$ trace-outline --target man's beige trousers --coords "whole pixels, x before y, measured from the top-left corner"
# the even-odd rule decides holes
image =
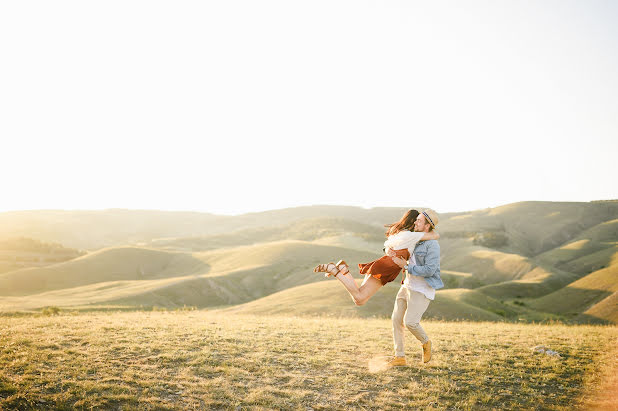
[[[402,285],[399,291],[396,298],[392,315],[394,348],[396,356],[405,356],[404,346],[405,334],[404,326],[423,344],[429,340],[429,339],[420,324],[421,317],[426,310],[431,300],[426,297],[420,292],[412,291]]]

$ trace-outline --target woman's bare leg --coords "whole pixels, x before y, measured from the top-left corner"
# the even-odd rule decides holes
[[[370,275],[366,275],[360,287],[356,283],[352,276],[349,272],[345,274],[340,273],[335,276],[343,285],[349,293],[357,306],[360,306],[366,303],[382,286],[381,281]]]
[[[329,276],[333,276],[338,279],[350,294],[355,304],[360,306],[366,303],[382,286],[381,281],[370,275],[366,275],[360,287],[359,287],[349,271],[349,266],[342,260],[335,264],[331,262],[326,264],[320,264],[314,268],[314,272],[324,272],[329,273]]]

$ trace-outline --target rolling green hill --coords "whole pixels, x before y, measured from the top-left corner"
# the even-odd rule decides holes
[[[585,311],[580,315],[583,321],[587,321],[599,319],[611,323],[618,324],[618,292],[615,292],[602,300]]]
[[[157,239],[207,236],[257,228],[278,227],[305,220],[330,218],[348,220],[382,229],[383,225],[396,221],[404,214],[406,208],[380,208],[364,209],[359,207],[335,206],[308,206],[231,216],[223,216],[193,212],[171,212],[144,210],[65,211],[59,210],[19,211],[0,213],[0,238],[22,236],[60,243],[66,246],[81,249],[90,249],[152,241]],[[461,213],[440,213],[440,230],[445,233],[471,234],[496,231],[506,233],[509,241],[502,251],[530,257],[563,245],[584,231],[604,222],[615,220],[618,213],[618,200],[586,203],[534,202],[515,203],[495,208]]]
[[[390,317],[397,292],[399,288],[399,283],[390,283],[376,293],[364,306],[356,307],[346,290],[335,279],[327,281],[290,288],[257,300],[223,310],[236,313],[262,315],[267,314],[282,314],[299,316],[316,315],[339,317]],[[430,305],[425,315],[426,318],[453,320],[462,320],[495,321],[513,318],[526,311],[517,306],[504,304],[475,290],[463,289],[438,290],[435,300]]]
[[[376,208],[367,210],[359,207],[329,206],[309,206],[245,214],[237,216],[225,216],[194,212],[113,209],[97,211],[78,210],[74,211],[54,210],[14,211],[0,213],[0,238],[21,237],[28,237],[50,242],[56,242],[69,247],[92,250],[107,247],[150,242],[159,239],[165,244],[165,239],[181,239],[189,237],[201,237],[222,234],[224,245],[230,245],[226,238],[228,233],[256,229],[254,238],[249,241],[259,241],[260,234],[273,235],[274,231],[263,229],[288,225],[305,220],[322,219],[343,219],[367,225],[372,225],[382,230],[383,224],[397,221],[406,210],[402,208]],[[194,239],[199,247],[203,247],[199,239]]]
[[[581,275],[587,274],[605,267],[609,266],[612,258],[618,250],[618,219],[614,219],[597,225],[581,233],[568,243],[562,246],[546,252],[538,256],[538,260],[556,267],[560,269]]]
[[[242,246],[191,254],[134,248],[118,248],[106,249],[69,262],[39,269],[20,270],[0,276],[0,307],[5,310],[11,307],[18,309],[32,309],[51,305],[62,306],[79,306],[104,303],[112,305],[177,307],[187,305],[206,307],[243,303],[290,287],[323,280],[323,275],[311,272],[317,264],[344,258],[352,264],[356,261],[366,262],[376,258],[378,254],[300,241],[282,241],[249,246]],[[352,266],[352,272],[359,272]]]
[[[117,247],[97,251],[69,261],[40,268],[29,268],[0,274],[0,295],[11,296],[34,294],[49,291],[62,289],[103,282],[129,280],[135,280],[172,277],[205,271],[208,267],[205,263],[186,254],[130,247]]]
[[[392,311],[395,296],[398,290],[397,286],[393,284],[387,285],[363,306],[359,307],[355,306],[347,291],[336,280],[331,278],[330,281],[322,281],[290,288],[247,303],[224,310],[236,313],[269,314],[281,314],[302,316],[309,315],[319,315],[339,317],[371,317],[375,316],[384,317],[389,315]]]
[[[469,273],[473,273],[476,279],[485,284],[494,283],[523,277],[526,273],[530,272],[534,267],[533,263],[527,258],[520,255],[503,252],[476,245],[474,245],[472,239],[440,239],[441,251],[441,267],[452,270]]]
[[[83,251],[65,247],[60,244],[54,243],[46,243],[35,239],[20,237],[22,238],[11,238],[0,240],[0,274],[24,268],[35,267],[40,267],[70,260],[85,254]]]
[[[278,301],[287,301],[299,315],[390,316],[397,283],[386,287],[365,306],[355,308],[342,286],[311,271],[318,263],[345,259],[357,275],[357,263],[371,261],[381,255],[385,224],[395,222],[406,210],[399,208],[362,209],[357,207],[313,206],[231,216],[220,216],[198,213],[121,210],[89,211],[40,211],[0,213],[0,238],[18,234],[73,247],[92,250],[87,255],[74,254],[69,261],[40,261],[31,268],[4,267],[8,272],[0,273],[0,311],[30,310],[52,305],[63,307],[180,307],[187,305],[203,308],[235,306],[228,309],[257,313],[279,312]],[[426,314],[432,318],[497,320],[534,320],[554,318],[570,321],[617,321],[615,271],[618,249],[618,201],[580,203],[521,202],[490,209],[440,215],[441,266],[446,286]],[[16,252],[8,250],[1,255],[15,262]]]
[[[543,253],[529,260],[537,266],[519,279],[484,286],[478,289],[488,295],[501,298],[516,297],[541,297],[561,289],[571,283],[595,271],[602,269],[611,265],[618,251],[618,220],[614,219],[596,225],[582,232],[565,244]],[[555,313],[565,312],[559,309],[553,309],[551,305],[542,304],[538,306]]]
[[[573,281],[577,280],[580,277],[571,273],[564,272],[552,267],[540,267],[535,268],[526,274],[520,279],[507,281],[483,286],[479,287],[478,290],[490,296],[497,298],[537,298],[548,294],[563,287]]]
[[[618,261],[609,267],[594,272],[552,293],[531,302],[531,305],[535,308],[542,311],[558,313],[569,315],[578,315],[589,310],[596,304],[609,297],[618,290]]]
[[[216,216],[208,213],[110,209],[111,210],[93,211],[38,210],[30,211],[16,211],[0,213],[0,238],[21,237],[33,238],[48,242],[56,242],[72,248],[90,250],[114,246],[122,246],[141,241],[148,241],[154,238],[211,234],[216,231],[216,225],[226,225],[231,218],[226,216]]]
[[[334,237],[346,236],[376,244],[372,249],[376,252],[380,250],[385,239],[384,233],[385,229],[351,220],[338,218],[312,218],[283,225],[243,229],[227,233],[215,234],[207,236],[193,237],[156,239],[139,245],[160,249],[192,252],[209,250],[242,245],[248,245],[285,240],[294,240],[311,241],[328,239]]]
[[[595,226],[615,219],[618,214],[618,201],[584,203],[566,202],[523,202],[510,204],[490,209],[473,211],[469,213],[460,213],[453,215],[446,215],[440,224],[442,232],[466,232],[493,231],[504,232],[508,238],[508,242],[504,249],[506,251],[531,257],[563,245],[587,230]]]

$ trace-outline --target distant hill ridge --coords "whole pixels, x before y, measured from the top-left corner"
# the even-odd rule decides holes
[[[177,238],[213,235],[254,228],[280,226],[303,220],[317,218],[340,218],[378,227],[398,220],[408,208],[375,208],[365,209],[360,207],[317,205],[243,214],[236,216],[225,216],[196,212],[112,209],[99,211],[65,211],[61,210],[17,211],[0,213],[0,238],[24,236],[45,241],[57,242],[65,246],[80,249],[92,249],[150,241],[159,238]],[[586,203],[570,202],[523,202],[475,211],[440,214],[440,231],[445,232],[505,230],[511,238],[510,248],[526,255],[535,255],[564,243],[582,231],[602,222],[615,219],[618,214],[618,201],[599,201]],[[411,204],[411,208],[420,208]]]
[[[65,247],[62,244],[45,242],[30,238],[19,237],[15,238],[9,238],[0,240],[0,274],[6,272],[31,267],[39,267],[73,259],[86,253],[83,251]]]

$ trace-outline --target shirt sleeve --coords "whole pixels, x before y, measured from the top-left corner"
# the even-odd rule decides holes
[[[407,248],[414,248],[414,245],[423,237],[424,233],[422,232],[417,232],[403,231],[391,236],[390,236],[384,244],[385,246],[394,250],[399,250]]]
[[[436,241],[429,245],[429,243],[424,265],[416,265],[412,266],[412,270],[411,274],[424,277],[429,277],[433,276],[439,267],[440,257],[440,249],[439,245]]]

